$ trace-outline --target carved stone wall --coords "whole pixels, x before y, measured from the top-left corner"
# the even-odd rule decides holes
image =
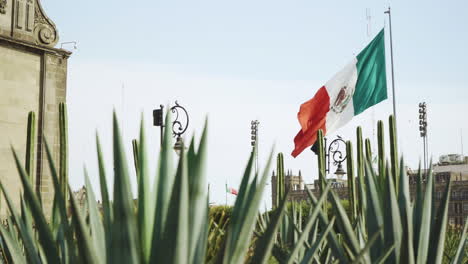
[[[55,25],[46,15],[41,5],[39,0],[0,0],[0,35],[42,46],[53,47],[58,43],[58,33]]]

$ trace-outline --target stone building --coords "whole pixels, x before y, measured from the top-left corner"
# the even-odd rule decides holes
[[[464,157],[460,155],[453,154],[441,156],[438,163],[433,165],[433,169],[435,184],[435,205],[438,207],[444,193],[449,178],[452,184],[449,203],[448,216],[448,223],[454,225],[463,225],[468,216],[468,156]],[[290,189],[289,200],[294,201],[309,200],[307,193],[306,188],[310,190],[317,196],[320,194],[319,189],[319,181],[315,179],[314,184],[304,184],[300,171],[298,176],[293,175],[289,170],[285,177],[285,181],[286,189]],[[331,188],[338,194],[341,199],[348,199],[348,191],[347,180],[342,180],[334,178],[328,178],[327,181],[331,183]],[[407,172],[409,183],[411,196],[413,200],[417,186],[417,170],[412,170],[407,167]],[[277,178],[273,171],[272,180],[272,205],[274,208],[275,204]],[[424,186],[425,177],[422,180]]]
[[[55,159],[57,160],[58,150],[58,103],[66,101],[67,60],[72,53],[64,50],[55,48],[59,38],[57,28],[50,18],[48,18],[41,6],[40,0],[0,0],[0,163],[0,179],[12,197],[16,206],[19,206],[19,194],[21,190],[21,184],[11,151],[10,146],[16,149],[20,158],[24,161],[26,140],[27,115],[30,110],[36,112],[37,144],[36,148],[37,154],[35,166],[37,170],[34,179],[34,187],[41,197],[45,211],[50,211],[53,194],[53,187],[45,156],[44,140],[46,139],[52,150]],[[7,206],[1,206],[0,215],[5,216]],[[5,204],[2,194],[0,203]]]

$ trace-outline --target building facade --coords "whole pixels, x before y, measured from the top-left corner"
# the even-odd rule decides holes
[[[452,182],[451,188],[448,212],[448,222],[452,225],[463,225],[468,216],[468,156],[464,157],[460,155],[452,154],[441,156],[438,163],[433,165],[432,171],[434,175],[435,189],[434,187],[435,203],[436,207],[438,207],[443,197],[448,180]],[[308,200],[307,188],[316,196],[320,195],[319,186],[319,181],[315,180],[313,184],[305,184],[300,173],[296,177],[290,170],[285,176],[285,188],[289,190],[289,201],[297,201]],[[327,179],[331,186],[341,199],[348,199],[348,191],[347,180],[342,180],[334,178]],[[417,175],[418,171],[407,168],[407,173],[410,189],[411,198],[414,199],[417,186]],[[272,206],[275,207],[275,203],[277,179],[274,171],[272,177]],[[424,187],[426,179],[423,176],[422,181]]]
[[[71,52],[55,48],[59,38],[57,28],[50,18],[46,15],[39,0],[0,0],[0,146],[0,179],[12,197],[14,204],[19,208],[19,195],[22,189],[20,179],[12,155],[11,146],[15,149],[22,161],[24,161],[26,145],[27,116],[29,111],[34,111],[36,115],[37,142],[36,151],[36,172],[33,178],[36,192],[40,194],[42,203],[46,212],[50,212],[53,195],[53,188],[49,170],[46,162],[44,141],[47,140],[55,159],[58,160],[58,103],[66,101],[67,62]],[[6,206],[0,206],[0,216],[6,216]],[[3,194],[0,203],[5,205]]]

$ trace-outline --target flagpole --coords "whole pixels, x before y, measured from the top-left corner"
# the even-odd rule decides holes
[[[393,51],[392,31],[391,18],[391,9],[389,6],[387,11],[384,11],[384,14],[388,14],[389,20],[390,41],[390,46],[391,66],[392,83],[393,103],[393,114],[395,121],[395,127],[396,135],[398,134],[397,131],[397,124],[396,105],[395,90],[394,71]]]

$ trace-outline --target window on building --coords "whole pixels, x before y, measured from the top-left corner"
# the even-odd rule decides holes
[[[463,206],[463,210],[466,212],[468,212],[468,202],[465,202]]]
[[[458,197],[458,192],[456,191],[452,191],[452,198],[457,199]]]

